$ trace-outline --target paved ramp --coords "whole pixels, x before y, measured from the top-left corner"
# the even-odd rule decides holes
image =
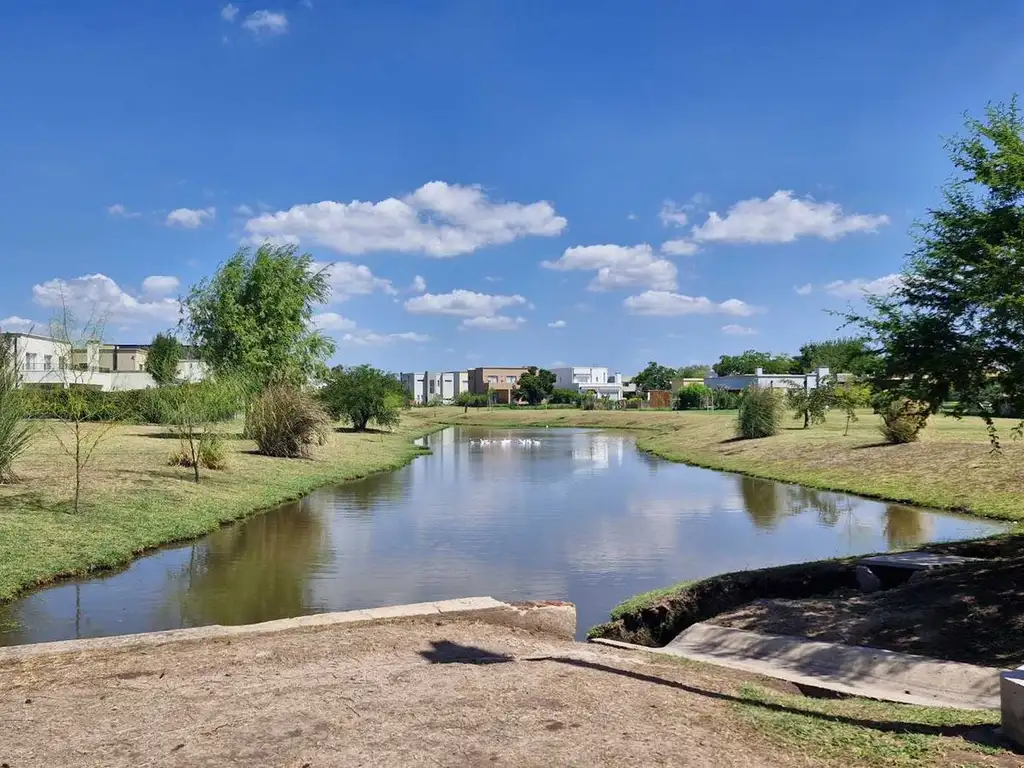
[[[699,623],[690,627],[663,649],[646,649],[774,677],[798,684],[865,697],[919,705],[974,709],[1000,709],[999,669],[990,668],[871,648],[813,641],[806,638],[766,634]]]

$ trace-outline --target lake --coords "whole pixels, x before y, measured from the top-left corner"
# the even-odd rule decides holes
[[[1003,524],[961,515],[869,500],[676,464],[637,451],[631,434],[568,429],[497,430],[458,426],[424,439],[433,452],[399,470],[323,490],[240,524],[225,527],[193,543],[163,549],[136,561],[124,570],[41,589],[0,609],[0,645],[150,631],[209,624],[241,624],[312,613],[487,594],[501,600],[562,599],[576,603],[580,633],[607,618],[609,609],[624,598],[654,588],[729,571],[909,547],[929,542],[973,538],[1006,530]]]

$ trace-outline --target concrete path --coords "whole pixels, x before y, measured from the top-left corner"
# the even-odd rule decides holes
[[[864,697],[912,704],[967,709],[1000,709],[1000,670],[871,648],[813,641],[803,638],[768,634],[698,623],[687,629],[664,648],[646,650],[701,661],[776,678],[796,684]]]
[[[930,570],[947,566],[975,562],[984,562],[979,558],[916,551],[881,555],[877,555],[863,558],[857,562],[870,568],[879,567],[912,570]]]

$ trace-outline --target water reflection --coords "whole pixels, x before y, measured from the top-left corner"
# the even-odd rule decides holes
[[[636,451],[629,435],[579,430],[496,430],[464,428],[447,430],[425,440],[433,452],[402,469],[316,493],[297,503],[219,531],[192,545],[167,549],[140,560],[123,572],[42,590],[0,611],[0,642],[6,644],[151,630],[211,623],[247,623],[314,612],[487,594],[503,599],[567,599],[577,603],[580,630],[605,619],[609,608],[627,596],[667,584],[726,571],[913,546],[926,541],[975,537],[1003,529],[1000,524],[667,463]]]

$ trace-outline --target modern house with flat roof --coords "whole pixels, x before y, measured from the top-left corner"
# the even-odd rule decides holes
[[[414,404],[427,404],[438,398],[445,403],[450,403],[460,394],[469,390],[469,371],[457,371],[439,372],[423,371],[423,372],[400,373],[400,380]]]
[[[756,368],[754,374],[747,374],[706,377],[703,381],[707,387],[737,391],[752,387],[775,389],[816,389],[821,381],[830,375],[829,368],[825,367],[818,367],[813,373],[803,374],[765,374],[762,368]],[[845,374],[839,374],[836,378],[841,381]]]
[[[624,385],[622,374],[611,371],[606,367],[594,366],[568,366],[551,369],[556,378],[555,387],[561,389],[570,389],[583,393],[590,393],[599,397],[617,401],[623,398]]]
[[[65,341],[39,334],[7,332],[0,335],[1,342],[11,345],[23,386],[51,386],[55,387],[86,386],[106,391],[144,389],[156,386],[155,382],[145,370],[146,358],[150,345],[130,345],[104,344],[99,340],[87,342],[84,348],[75,348]],[[198,381],[205,377],[206,367],[189,347],[184,347],[183,358],[178,365],[177,375],[181,381]]]
[[[518,367],[479,367],[468,371],[469,381],[469,391],[476,394],[488,394],[496,403],[509,403],[511,399],[511,393],[516,388],[520,376],[528,370],[526,366]]]

